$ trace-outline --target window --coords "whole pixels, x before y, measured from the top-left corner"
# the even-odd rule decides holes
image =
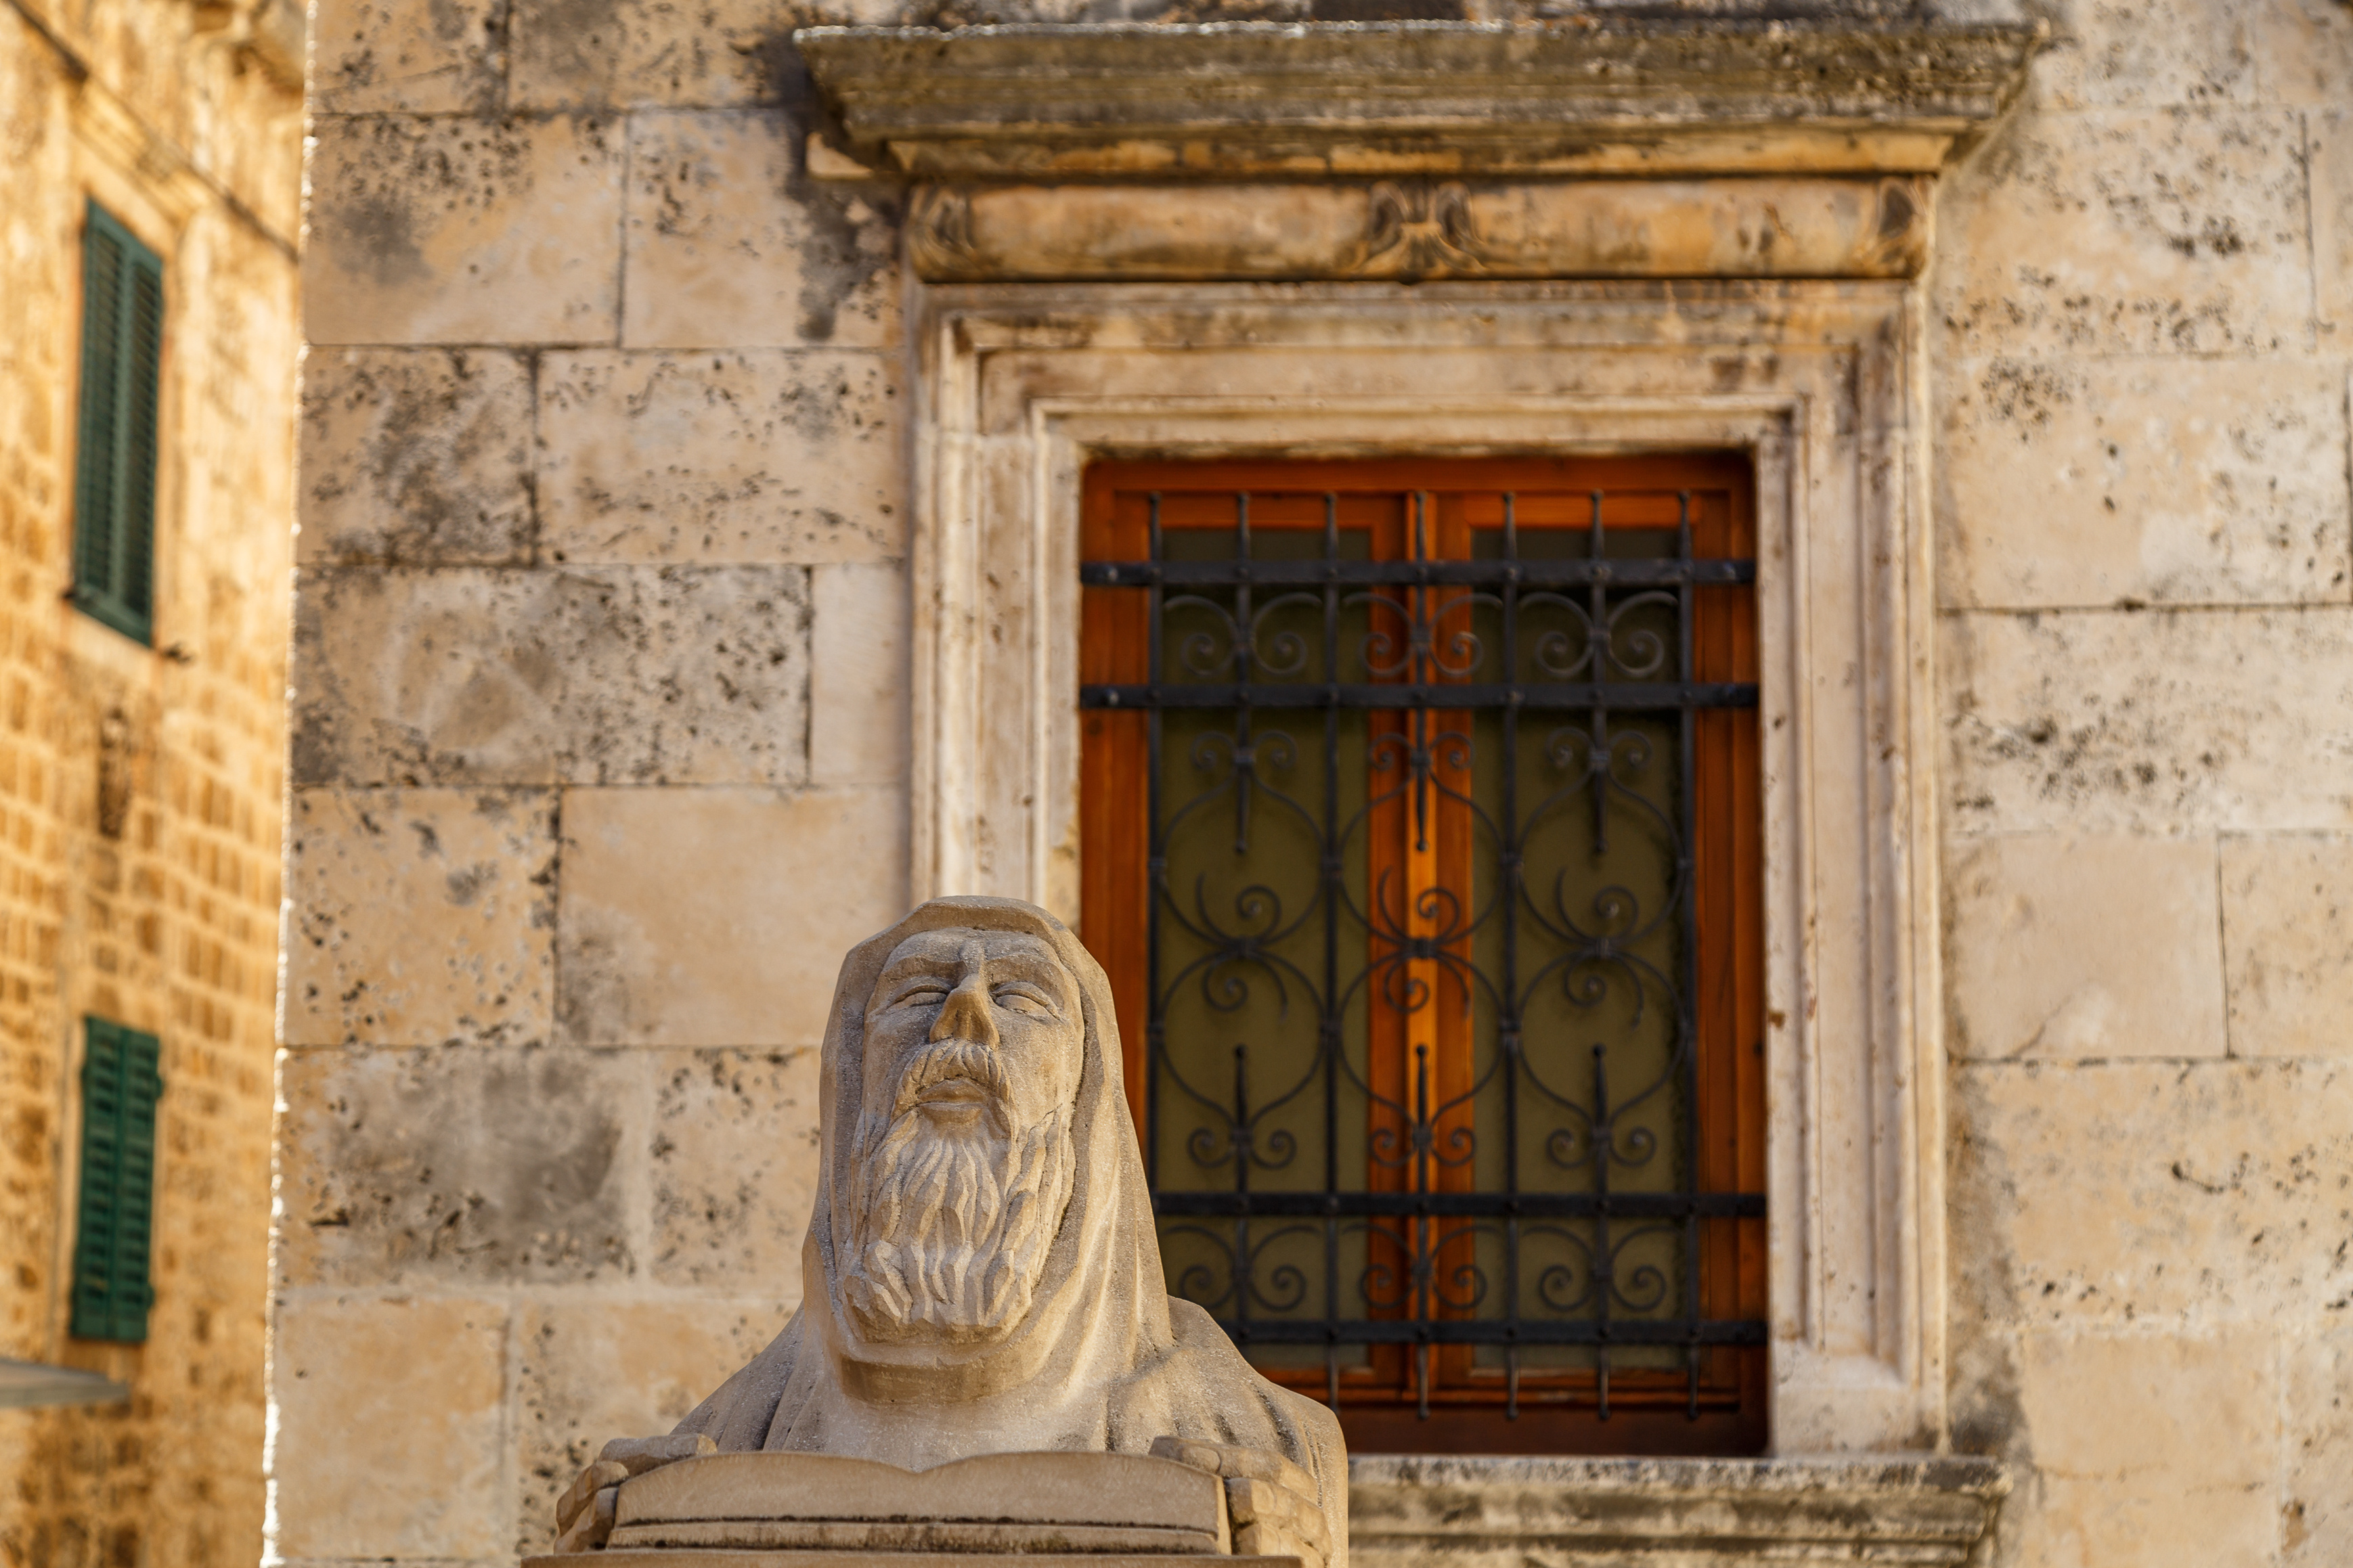
[[[1098,463],[1086,471],[1082,514],[1082,928],[1112,978],[1172,1289],[1207,1306],[1267,1374],[1330,1401],[1360,1451],[1756,1452],[1766,1438],[1762,834],[1751,481],[1745,458],[1680,458],[1256,464]]]
[[[162,260],[94,202],[89,207],[84,239],[83,343],[74,532],[74,601],[86,613],[142,643],[151,639],[153,548],[158,451],[159,375],[163,330]]]
[[[154,1179],[156,1107],[162,1089],[157,1037],[93,1016],[86,1018],[80,1173],[70,1332],[77,1338],[143,1343],[153,1295],[149,1276]]]

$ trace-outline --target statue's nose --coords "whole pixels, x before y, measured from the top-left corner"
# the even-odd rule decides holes
[[[993,1022],[987,982],[985,973],[976,972],[968,974],[949,993],[927,1037],[932,1042],[952,1039],[965,1040],[993,1047],[998,1044],[998,1037]]]

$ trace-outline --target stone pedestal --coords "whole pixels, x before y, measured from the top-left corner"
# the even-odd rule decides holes
[[[592,1553],[524,1558],[520,1568],[947,1568],[953,1554],[935,1552],[894,1552],[703,1549],[609,1549]],[[1302,1568],[1301,1559],[1288,1556],[1237,1556],[1211,1553],[975,1553],[981,1568]]]
[[[1300,1568],[1294,1556],[1235,1556],[1233,1520],[1250,1517],[1228,1494],[1228,1480],[1168,1458],[1098,1451],[988,1454],[916,1472],[871,1459],[820,1454],[745,1452],[683,1459],[647,1470],[619,1485],[608,1542],[601,1552],[528,1558],[523,1568],[938,1568],[951,1556],[981,1556],[995,1568],[1176,1568],[1183,1564]]]

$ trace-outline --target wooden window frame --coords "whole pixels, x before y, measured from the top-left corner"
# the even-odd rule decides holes
[[[157,1109],[163,1090],[158,1037],[92,1015],[84,1018],[80,1155],[69,1331],[74,1338],[130,1343],[146,1341],[153,1301],[152,1255],[157,1168]]]
[[[165,304],[163,259],[93,199],[87,205],[84,235],[81,363],[77,437],[72,601],[82,612],[142,644],[152,644],[156,503],[160,465],[161,383]]]
[[[1707,1141],[1697,1176],[1703,1192],[1763,1192],[1766,1183],[1762,752],[1756,709],[1704,711],[1694,731],[1698,790],[1694,893],[1699,931],[1700,1117]],[[1683,1410],[1683,1380],[1616,1373],[1607,1417],[1594,1407],[1590,1375],[1522,1376],[1506,1421],[1501,1388],[1474,1388],[1468,1347],[1455,1352],[1449,1394],[1420,1413],[1395,1366],[1341,1393],[1342,1415],[1353,1447],[1369,1451],[1746,1453],[1765,1447],[1769,1389],[1765,1344],[1715,1351],[1709,1409],[1695,1420]],[[1084,470],[1080,508],[1081,553],[1085,561],[1145,559],[1145,526],[1134,500],[1143,491],[1399,492],[1651,490],[1698,484],[1727,494],[1726,514],[1700,555],[1754,555],[1757,544],[1753,469],[1746,454],[1695,453],[1627,458],[1314,461],[1094,462]],[[1141,1126],[1147,1100],[1145,862],[1145,712],[1093,710],[1082,713],[1079,785],[1082,936],[1107,970],[1121,1018],[1128,1098]],[[1082,684],[1145,680],[1145,597],[1140,591],[1092,585],[1082,591],[1079,658]],[[1766,1318],[1765,1220],[1710,1222],[1701,1247],[1710,1316]],[[1696,590],[1694,679],[1757,681],[1759,665],[1755,596],[1748,589]],[[1450,538],[1434,554],[1468,549],[1468,526],[1456,510]],[[1321,1397],[1324,1375],[1271,1373]]]

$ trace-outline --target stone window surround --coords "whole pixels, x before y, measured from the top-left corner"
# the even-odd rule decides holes
[[[1780,1455],[1933,1450],[1946,1446],[1942,1072],[1932,770],[1931,632],[1920,304],[1906,282],[951,286],[921,290],[917,362],[913,895],[1002,892],[1077,916],[1079,480],[1095,455],[1198,458],[1737,449],[1757,463],[1765,756],[1772,1444]]]

